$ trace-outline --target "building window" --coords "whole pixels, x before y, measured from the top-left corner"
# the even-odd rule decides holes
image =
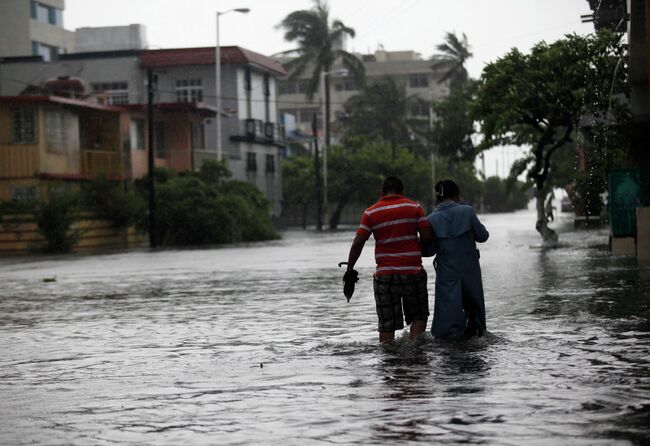
[[[44,61],[50,61],[56,59],[61,52],[59,48],[44,44],[36,41],[32,41],[32,55],[42,56]]]
[[[35,136],[35,118],[33,110],[14,110],[12,115],[13,137],[13,143],[34,143],[36,139]]]
[[[266,169],[265,169],[267,173],[275,173],[275,155],[271,154],[267,154],[266,157]]]
[[[164,158],[166,155],[165,130],[164,123],[160,122],[154,122],[154,139],[155,151],[156,157],[160,158]]]
[[[252,152],[247,152],[247,156],[246,169],[249,172],[256,172],[257,170],[257,160],[256,153]]]
[[[12,195],[12,200],[22,202],[27,202],[36,200],[37,196],[36,191],[36,187],[17,187],[12,189],[11,193]]]
[[[205,150],[205,136],[204,125],[201,123],[191,123],[191,141],[192,149],[197,150]]]
[[[140,119],[132,119],[130,125],[130,142],[132,150],[145,150],[144,125],[144,120]]]
[[[45,23],[59,27],[63,27],[62,10],[51,6],[40,3],[36,1],[31,1],[31,18],[39,22]]]
[[[409,88],[427,88],[429,85],[429,75],[425,73],[420,73],[416,74],[409,74]]]
[[[45,115],[47,150],[53,153],[65,153],[65,148],[66,137],[65,132],[65,116],[63,112],[58,110],[47,110]]]
[[[187,103],[188,102],[194,103],[203,101],[202,86],[202,79],[182,79],[180,80],[176,80],[176,98],[177,102]]]
[[[97,94],[102,93],[106,95],[107,104],[112,105],[129,104],[128,82],[124,81],[118,82],[110,82],[92,83],[91,86],[93,92]]]

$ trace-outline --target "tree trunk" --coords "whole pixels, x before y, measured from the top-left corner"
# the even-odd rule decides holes
[[[543,247],[556,247],[558,240],[557,232],[547,227],[547,219],[545,211],[545,199],[546,195],[545,190],[538,185],[535,190],[536,208],[537,214],[536,229],[542,237],[543,241]]]
[[[337,229],[341,216],[342,212],[348,201],[349,194],[344,194],[339,200],[334,208],[330,217],[329,224],[329,229],[333,230]]]

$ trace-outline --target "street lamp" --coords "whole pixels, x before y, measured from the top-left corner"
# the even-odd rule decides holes
[[[250,8],[236,8],[221,12],[219,11],[216,12],[216,37],[215,60],[215,64],[216,78],[215,82],[216,102],[216,107],[217,111],[216,118],[216,132],[217,154],[217,158],[220,162],[222,159],[222,154],[223,150],[222,146],[221,129],[221,92],[221,51],[219,37],[219,17],[230,12],[237,12],[245,14],[249,12]]]
[[[327,114],[327,108],[326,99],[329,95],[325,91],[326,86],[325,77],[331,74],[340,77],[345,77],[349,74],[347,69],[335,69],[337,70],[325,71],[321,71],[320,76],[320,84],[322,104],[322,115],[324,136],[322,149],[323,157],[323,179],[324,207],[326,214],[328,207],[327,159],[327,155],[329,140],[329,135],[330,131],[329,126],[329,120]]]

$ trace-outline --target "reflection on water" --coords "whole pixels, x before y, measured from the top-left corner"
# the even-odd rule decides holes
[[[468,343],[445,343],[426,337],[410,345],[404,332],[395,344],[384,348],[376,344],[374,301],[372,297],[372,249],[366,249],[360,263],[360,281],[349,305],[340,292],[341,271],[335,265],[346,256],[351,234],[287,233],[284,240],[267,244],[205,250],[189,250],[0,262],[0,444],[247,444],[251,443],[290,444],[394,444],[413,442],[444,444],[648,444],[650,440],[650,272],[629,259],[610,258],[605,248],[606,232],[564,232],[562,248],[546,251],[535,247],[534,214],[524,213],[484,217],[493,238],[481,248],[490,337]],[[54,276],[57,282],[45,283],[41,279]]]

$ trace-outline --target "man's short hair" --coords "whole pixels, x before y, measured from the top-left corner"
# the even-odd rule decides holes
[[[383,195],[390,193],[403,194],[404,187],[402,181],[398,178],[394,176],[389,176],[384,180],[381,191]]]

